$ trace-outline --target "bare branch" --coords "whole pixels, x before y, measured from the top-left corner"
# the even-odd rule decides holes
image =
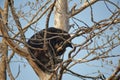
[[[118,66],[111,76],[107,79],[105,80],[114,80],[117,75],[120,71],[120,62],[119,60],[119,65]]]
[[[93,79],[94,80],[99,79],[104,80],[106,78],[100,77],[104,75],[99,75],[95,77],[93,77],[85,75],[85,76],[72,71],[67,69],[67,72],[70,72],[67,74],[69,74],[79,77],[77,78],[86,79]]]
[[[1,25],[0,29],[4,38],[6,43],[16,52],[25,57],[28,55],[27,51],[22,49],[15,43],[10,39],[6,37],[9,37],[8,33],[6,32],[8,32],[7,29],[6,25],[4,25],[4,23],[0,18],[0,25],[1,23],[0,27]]]
[[[14,75],[13,77],[12,72],[10,68],[8,59],[6,59],[6,65],[8,74],[11,80],[15,80]]]
[[[53,2],[48,8],[44,10],[40,16],[36,19],[34,21],[34,16],[27,25],[23,28],[23,32],[26,32],[27,30],[30,26],[31,25],[35,23],[48,11],[54,4]],[[17,35],[13,36],[15,37],[21,33],[19,32],[15,34]],[[40,10],[41,10],[41,9],[40,8]],[[39,13],[39,10],[38,11]],[[37,14],[36,13],[36,15],[37,15]]]
[[[9,5],[11,9],[12,14],[17,26],[19,31],[20,31],[21,37],[21,39],[25,42],[26,42],[24,33],[22,29],[21,22],[20,24],[19,18],[16,13],[15,11],[14,4],[13,5],[14,1],[12,0],[7,0],[9,1]]]
[[[49,25],[49,22],[50,16],[54,8],[56,1],[56,0],[53,2],[53,3],[52,7],[51,7],[47,17],[46,20],[46,26],[45,30],[46,28],[45,32],[44,37],[44,49],[46,46],[46,41],[47,31],[46,31],[48,29]]]
[[[90,2],[87,2],[87,1],[82,5],[84,6],[80,6],[80,8],[76,10],[75,9],[71,9],[75,11],[70,11],[69,16],[69,18],[79,13],[91,5],[99,1],[100,0],[90,0]]]

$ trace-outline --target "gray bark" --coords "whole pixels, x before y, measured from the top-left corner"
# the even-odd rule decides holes
[[[69,31],[69,23],[68,10],[68,4],[67,0],[57,0],[56,2],[54,16],[54,24],[55,28],[57,28],[67,31]]]

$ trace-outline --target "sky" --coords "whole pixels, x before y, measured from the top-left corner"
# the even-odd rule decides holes
[[[14,72],[12,72],[14,76],[17,76],[18,71],[20,71],[19,77],[16,78],[16,80],[38,80],[38,78],[33,70],[29,64],[24,58],[20,57],[17,56],[19,55],[15,55],[10,64],[11,70]],[[76,72],[83,74],[91,74],[91,72],[95,72],[99,70],[104,73],[109,73],[111,74],[111,71],[108,71],[112,68],[109,66],[105,66],[105,68],[101,68],[101,66],[100,68],[102,60],[98,60],[100,61],[96,61],[88,63],[79,64],[73,67],[72,66],[72,70],[74,70]],[[95,17],[94,18],[95,21],[99,21],[103,19],[108,18],[111,14],[107,9],[103,3],[104,2],[99,2],[101,3],[95,3],[97,4],[93,5],[93,13]],[[83,11],[78,15],[74,16],[82,20],[90,26],[92,25],[92,23],[90,17],[90,8],[87,8],[87,9]],[[63,80],[81,80],[78,78],[76,78],[70,75],[66,74],[65,74],[63,78]],[[41,29],[43,29],[45,25],[45,17],[42,17],[42,20],[40,20],[40,23],[36,24],[42,26]],[[21,3],[25,3],[25,0],[19,0],[15,1],[15,3],[16,8]],[[77,38],[73,40],[74,43],[78,43],[83,41],[83,39],[81,39]],[[26,34],[27,38],[30,38],[31,35],[35,33],[27,32]],[[114,48],[115,53],[119,53],[120,52],[119,47],[120,49],[120,46],[115,49]],[[50,26],[53,26],[53,15],[50,21]],[[0,0],[0,6],[3,6],[4,0]],[[114,63],[118,64],[117,63],[116,61],[119,59],[112,58],[114,62]],[[75,3],[73,2],[68,3],[70,4],[69,7],[70,7]],[[110,5],[109,7],[110,7],[113,11],[114,7]],[[70,18],[70,24],[73,24],[72,20]],[[81,57],[85,55],[85,54],[81,54],[78,56],[82,56]],[[23,23],[23,27],[24,26],[28,23]],[[79,25],[83,26],[82,22],[81,24],[80,22]],[[86,67],[91,66],[91,68],[88,68]],[[23,10],[27,11],[27,7],[26,9]],[[67,56],[67,51],[65,55],[66,56]],[[79,5],[79,2],[76,3]],[[108,76],[109,74],[105,76],[109,77]],[[8,77],[7,80],[10,80]],[[75,1],[79,1],[81,0],[77,0]],[[68,51],[71,49],[67,49]],[[108,33],[110,33],[109,30]],[[118,1],[120,0],[115,0]],[[20,65],[20,70],[19,68]],[[1,37],[0,39],[1,41]],[[82,51],[80,52],[82,53]],[[64,57],[66,58],[68,57]],[[94,63],[94,67],[93,65]],[[88,78],[87,80],[89,80]],[[89,66],[86,66],[87,65]],[[93,74],[94,76],[94,73]]]

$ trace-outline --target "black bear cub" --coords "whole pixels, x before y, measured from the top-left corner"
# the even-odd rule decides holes
[[[55,68],[55,65],[63,61],[61,60],[63,59],[58,58],[58,56],[61,56],[65,51],[67,47],[72,47],[71,43],[69,42],[65,42],[66,40],[70,38],[70,36],[67,32],[60,29],[55,28],[51,27],[47,29],[48,30],[44,29],[42,30],[33,35],[28,41],[27,43],[28,45],[28,50],[30,53],[35,62],[39,67],[42,71],[47,72],[49,72]],[[60,48],[61,47],[63,48]]]

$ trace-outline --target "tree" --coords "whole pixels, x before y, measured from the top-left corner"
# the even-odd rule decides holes
[[[40,0],[26,1],[26,0],[20,4],[16,2],[18,1],[9,0],[5,0],[3,8],[0,8],[0,36],[2,39],[0,45],[0,66],[0,79],[2,80],[6,80],[7,76],[12,80],[16,79],[12,73],[11,66],[10,68],[10,63],[13,58],[17,53],[19,57],[25,58],[31,66],[39,78],[39,79],[46,80],[56,80],[54,79],[60,80],[64,79],[64,75],[66,76],[70,76],[71,75],[78,78],[82,80],[87,79],[98,80],[96,79],[107,80],[113,80],[117,78],[118,80],[120,69],[120,62],[119,60],[120,56],[119,52],[120,44],[120,10],[119,3],[120,1],[106,0],[52,0],[45,0],[47,1]],[[68,40],[71,41],[72,39],[72,43],[74,47],[73,49],[68,49],[64,55],[61,57],[65,60],[59,64],[56,68],[54,73],[48,74],[43,72],[37,67],[26,48],[27,48],[27,44],[26,42],[30,36],[34,34],[34,32],[36,32],[44,28],[46,28],[46,29],[51,25],[53,25],[53,15],[54,17],[54,27],[62,29],[72,34],[72,37]],[[90,75],[87,71],[82,72],[77,71],[73,68],[76,68],[78,71],[80,67],[82,70],[81,66],[91,71]],[[113,71],[106,73],[101,70],[106,68],[106,66],[111,70]],[[105,10],[102,11],[104,12],[99,12],[100,8]],[[18,71],[18,77],[20,72],[21,71]],[[82,16],[80,15],[84,15],[84,20]],[[97,69],[92,71],[93,68]],[[102,68],[100,69],[96,68],[97,67]]]

